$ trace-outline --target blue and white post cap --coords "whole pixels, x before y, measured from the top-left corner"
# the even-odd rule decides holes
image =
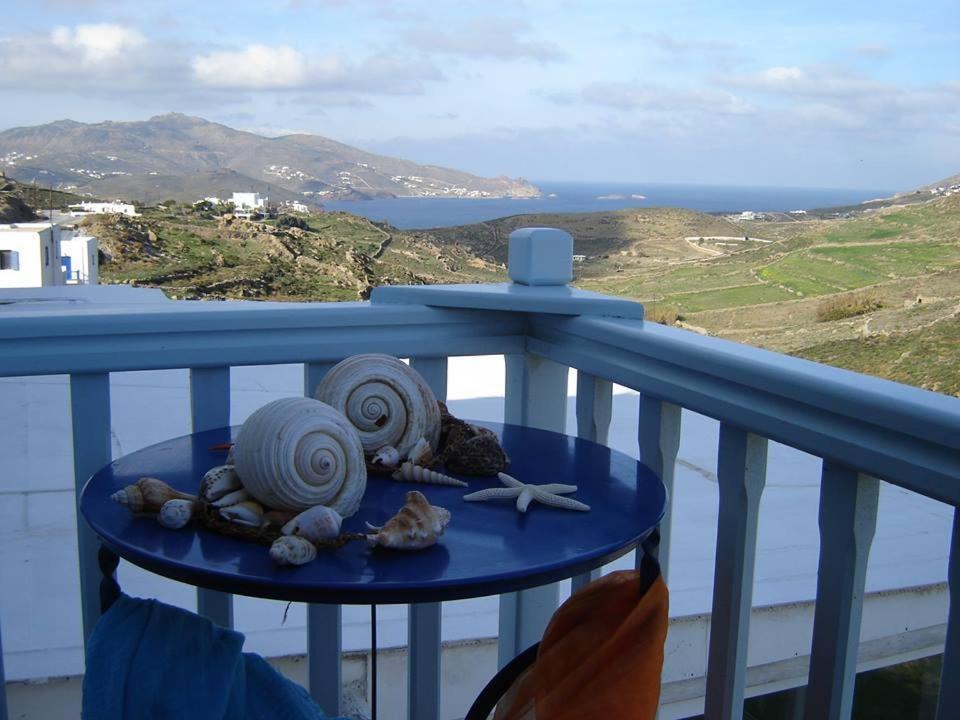
[[[508,250],[508,275],[514,283],[530,286],[560,286],[568,284],[573,278],[573,237],[565,231],[553,228],[532,227],[518,229],[510,234]]]

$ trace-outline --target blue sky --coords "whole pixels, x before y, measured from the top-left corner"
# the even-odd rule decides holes
[[[8,4],[0,34],[0,129],[67,118],[87,122],[143,119],[175,110],[260,133],[313,132],[373,151],[490,175],[522,176],[536,180],[632,181],[907,189],[960,171],[960,2],[944,0],[910,4],[883,2],[738,3],[551,0],[460,0],[261,0],[257,3],[198,1],[35,0]]]

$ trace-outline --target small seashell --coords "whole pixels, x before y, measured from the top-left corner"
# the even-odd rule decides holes
[[[425,496],[417,491],[411,491],[406,494],[406,504],[380,528],[367,524],[372,533],[366,536],[369,547],[377,546],[405,550],[422,549],[435,544],[449,522],[451,515],[447,509],[430,505]]]
[[[262,523],[262,519],[264,512],[263,507],[255,501],[251,500],[246,500],[227,507],[220,508],[219,514],[225,519],[237,524],[253,527],[260,527]]]
[[[400,463],[401,458],[398,450],[389,444],[378,449],[371,460],[371,465],[380,466],[387,468],[396,468]]]
[[[336,538],[340,533],[340,529],[343,518],[333,509],[319,504],[301,513],[284,525],[281,531],[284,535],[294,535],[303,537],[313,542],[318,542],[322,540]]]
[[[213,502],[238,489],[243,487],[233,465],[228,465],[215,466],[209,470],[201,480],[199,493],[201,498],[208,502]]]
[[[271,510],[264,513],[262,520],[262,525],[265,529],[278,531],[298,514],[289,511]]]
[[[252,499],[251,494],[244,488],[242,487],[224,495],[217,500],[211,503],[215,507],[224,508],[244,501]]]
[[[158,522],[163,526],[170,529],[178,529],[183,527],[189,523],[192,518],[195,507],[195,502],[183,499],[173,499],[167,501],[160,509],[158,516]]]
[[[429,466],[433,459],[433,453],[430,444],[425,438],[421,437],[413,447],[408,454],[408,460],[415,465],[425,467]]]
[[[129,508],[131,512],[137,513],[146,512],[159,512],[160,508],[169,500],[176,499],[197,500],[195,496],[177,491],[159,479],[147,477],[142,477],[134,484],[130,485],[111,495],[111,499]]]
[[[394,480],[427,484],[453,486],[458,487],[468,487],[467,483],[463,481],[441,473],[422,467],[415,465],[408,461],[403,464],[392,476]]]
[[[302,565],[310,562],[316,557],[317,551],[313,543],[303,537],[292,535],[285,535],[274,541],[269,551],[270,557],[279,565]]]

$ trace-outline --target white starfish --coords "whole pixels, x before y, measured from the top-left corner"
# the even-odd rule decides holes
[[[505,488],[489,488],[465,495],[463,499],[467,501],[479,501],[495,499],[517,499],[516,505],[519,512],[526,512],[531,501],[535,500],[547,505],[563,509],[581,511],[590,511],[590,506],[563,495],[577,491],[577,486],[555,483],[540,485],[522,483],[511,476],[501,472],[498,476]]]

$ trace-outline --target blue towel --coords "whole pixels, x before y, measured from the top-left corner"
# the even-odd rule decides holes
[[[87,720],[213,720],[224,718],[235,720],[327,720],[303,688],[283,677],[258,655],[240,652],[245,638],[241,633],[221,628],[193,613],[152,600],[133,599],[122,594],[97,624],[87,645],[86,670],[83,682],[82,717]]]

